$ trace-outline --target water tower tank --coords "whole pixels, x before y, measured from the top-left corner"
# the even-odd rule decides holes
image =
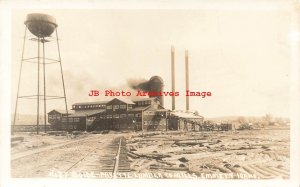
[[[26,18],[25,24],[31,33],[40,38],[52,36],[50,35],[53,33],[57,26],[55,18],[49,15],[45,14],[36,13],[32,13],[27,15],[27,20]]]

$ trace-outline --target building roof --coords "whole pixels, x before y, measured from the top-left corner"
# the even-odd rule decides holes
[[[128,112],[134,112],[139,111],[143,111],[151,107],[150,105],[146,106],[136,107],[134,108],[129,110]]]
[[[149,98],[145,98],[141,97],[142,98],[138,98],[131,100],[134,102],[145,101],[147,101],[152,100],[150,101],[154,100],[158,100],[158,98],[156,97]]]
[[[105,112],[105,109],[97,109],[95,110],[83,110],[77,111],[73,114],[69,115],[69,117],[81,117],[90,116],[101,113]]]
[[[117,97],[113,99],[106,103],[109,103],[114,100],[116,99],[123,102],[127,104],[136,104],[134,103],[133,103],[130,99],[122,97]]]
[[[150,101],[156,100],[160,100],[156,97],[148,98],[138,98],[131,100],[129,98],[121,97],[117,97],[110,100],[106,101],[102,101],[86,102],[80,102],[72,104],[74,105],[85,105],[100,104],[98,105],[102,104],[106,104],[110,102],[115,99],[117,99],[127,104],[136,104],[133,102],[146,101],[152,100]]]
[[[166,112],[171,110],[165,109],[164,108],[158,109],[150,108],[149,111],[163,112]]]
[[[110,101],[95,101],[93,102],[81,102],[73,104],[74,105],[85,105],[98,104],[99,105],[108,103]]]
[[[198,115],[194,114],[196,113],[185,111],[173,111],[172,110],[171,115],[181,118],[190,119],[202,119],[205,117]]]
[[[55,109],[51,110],[51,111],[46,114],[48,114],[54,111],[55,111],[61,114],[66,114],[66,110],[60,109]],[[72,110],[68,110],[68,114],[72,114],[75,112]]]

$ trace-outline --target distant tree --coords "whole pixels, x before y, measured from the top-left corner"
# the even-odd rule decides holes
[[[247,119],[243,116],[239,116],[237,120],[240,124],[243,124],[247,123]]]
[[[272,115],[270,114],[266,114],[263,119],[263,124],[268,125],[269,125],[274,123],[273,119],[274,120]]]
[[[270,114],[266,114],[265,117],[266,120],[270,122],[273,121],[273,116]]]
[[[286,124],[284,119],[281,117],[276,117],[274,120],[275,123],[282,125]]]
[[[249,123],[253,123],[253,124],[257,122],[259,120],[255,117],[249,117],[248,120]]]

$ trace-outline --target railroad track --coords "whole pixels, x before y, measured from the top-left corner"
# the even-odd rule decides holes
[[[98,148],[97,146],[81,158],[79,159],[69,167],[65,171],[65,173],[76,173],[80,177],[84,177],[84,175],[89,175],[89,177],[100,178],[118,178],[118,173],[130,172],[130,165],[127,157],[126,142],[125,137],[120,137],[114,139],[109,145],[103,148]]]

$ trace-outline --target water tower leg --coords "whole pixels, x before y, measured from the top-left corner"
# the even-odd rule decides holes
[[[40,39],[38,36],[38,67],[37,82],[37,134],[39,134],[39,98],[40,100],[39,89],[40,89],[39,86],[40,68]]]
[[[44,81],[43,79],[44,83],[44,130],[45,134],[47,130],[46,129],[46,121],[47,123],[46,119],[47,115],[46,117],[46,77],[45,73],[46,75],[45,66],[45,40],[43,36],[42,40],[43,48],[43,77]]]
[[[64,97],[65,102],[65,106],[67,117],[67,128],[69,128],[69,124],[68,111],[67,104],[66,95],[65,88],[64,79],[61,60],[60,50],[58,38],[58,33],[56,28],[55,33],[56,31],[56,36],[58,51],[59,59],[61,74],[63,87]]]
[[[20,83],[22,72],[23,61],[24,57],[25,44],[26,38],[27,28],[25,25],[25,31],[24,33],[23,46],[21,59],[21,63],[19,73],[18,85],[17,90],[17,94],[15,107],[14,116],[13,125],[11,134],[13,135],[15,131],[16,115],[18,106],[19,92],[20,87]]]

